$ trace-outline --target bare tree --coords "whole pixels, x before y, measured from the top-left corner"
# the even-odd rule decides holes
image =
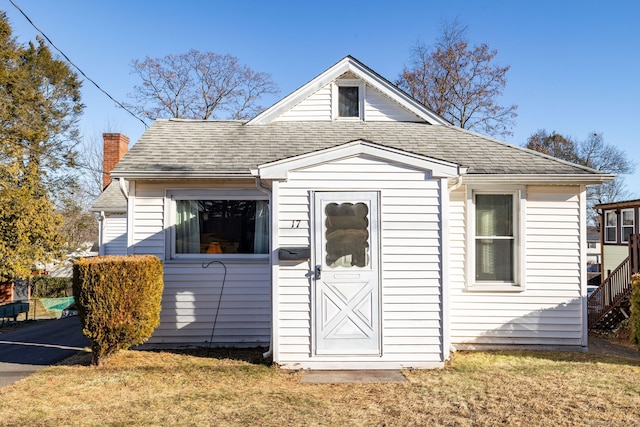
[[[527,141],[526,148],[546,154],[561,159],[576,163],[579,162],[576,142],[569,138],[554,132],[550,134],[545,130],[538,130],[537,132],[529,137]]]
[[[413,48],[409,67],[405,66],[397,84],[416,99],[453,124],[457,126],[495,136],[512,135],[511,129],[515,123],[517,105],[505,107],[496,102],[506,86],[506,75],[510,66],[501,67],[493,63],[497,54],[497,50],[490,50],[487,44],[470,47],[466,37],[467,26],[462,26],[458,21],[442,24],[441,33],[433,48],[429,48],[421,42],[417,42]]]
[[[238,58],[231,55],[221,55],[211,52],[201,52],[193,49],[186,53],[156,58],[147,57],[141,61],[135,59],[132,63],[133,72],[141,78],[142,84],[134,87],[134,92],[129,96],[137,102],[126,106],[152,120],[163,117],[197,119],[229,118],[236,119],[248,119],[264,109],[257,103],[263,95],[276,94],[280,91],[269,74],[254,71],[247,66],[240,64]]]
[[[569,137],[563,136],[555,132],[550,133],[540,130],[528,138],[528,140],[524,147],[537,151],[565,160],[595,169],[604,172],[618,175],[614,180],[600,185],[587,188],[587,214],[591,223],[597,224],[597,215],[592,208],[595,204],[615,202],[629,197],[629,193],[626,187],[623,175],[634,173],[635,165],[623,150],[605,142],[601,133],[591,132],[584,141],[574,141]]]
[[[82,174],[79,181],[83,195],[82,204],[88,207],[99,197],[103,190],[103,159],[104,155],[103,148],[103,138],[99,135],[95,135],[84,139],[82,152],[80,152],[78,164],[82,170]]]

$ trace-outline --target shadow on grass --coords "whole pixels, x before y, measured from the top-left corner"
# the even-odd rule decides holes
[[[199,348],[171,349],[143,349],[140,351],[161,352],[165,352],[174,354],[187,355],[195,357],[232,360],[244,362],[255,365],[272,366],[272,357],[264,358],[263,355],[268,349],[263,347],[245,348]]]
[[[264,359],[263,354],[268,350],[262,347],[250,348],[210,348],[197,348],[171,349],[150,349],[140,348],[132,349],[132,351],[154,353],[166,353],[203,358],[226,360],[231,360],[248,363],[254,365],[272,366],[272,361],[271,357]],[[57,365],[64,366],[91,366],[92,355],[90,351],[85,352],[80,352],[58,363]]]

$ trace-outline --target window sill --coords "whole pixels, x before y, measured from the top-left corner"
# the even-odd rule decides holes
[[[494,284],[474,284],[474,285],[466,287],[465,291],[470,292],[476,293],[489,292],[496,293],[500,292],[513,293],[519,293],[525,291],[525,287],[520,285]]]
[[[269,254],[262,254],[260,255],[234,255],[200,256],[188,256],[165,259],[164,264],[186,264],[201,263],[206,264],[218,261],[224,263],[235,263],[242,264],[261,263],[268,264],[270,260]]]

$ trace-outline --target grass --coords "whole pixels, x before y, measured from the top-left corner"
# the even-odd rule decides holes
[[[524,425],[528,426],[599,425],[637,425],[640,418],[640,362],[581,353],[529,352],[456,352],[445,370],[410,370],[403,372],[409,381],[405,383],[361,384],[300,384],[300,372],[287,371],[261,363],[259,351],[216,352],[210,355],[202,351],[182,352],[123,351],[110,358],[100,367],[89,367],[90,355],[83,353],[69,359],[62,365],[47,368],[13,385],[0,390],[0,425],[249,425],[272,426],[307,425],[441,425],[466,426]]]

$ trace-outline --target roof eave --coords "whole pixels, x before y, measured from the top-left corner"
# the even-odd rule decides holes
[[[114,207],[104,207],[94,206],[90,208],[89,209],[90,212],[95,212],[116,213],[126,213],[127,209],[126,205],[118,208]]]
[[[137,180],[148,179],[156,180],[161,179],[242,179],[253,178],[249,169],[246,171],[175,171],[122,171],[110,174],[115,178],[122,178],[133,181]]]
[[[608,174],[472,174],[465,175],[464,180],[467,183],[480,184],[516,184],[520,185],[525,184],[566,185],[598,185],[613,180],[616,175]]]

